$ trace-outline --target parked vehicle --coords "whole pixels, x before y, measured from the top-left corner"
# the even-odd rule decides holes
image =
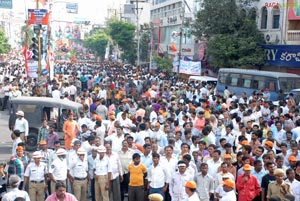
[[[64,135],[62,131],[62,123],[61,125],[62,117],[61,119],[62,110],[68,110],[68,112],[73,112],[74,114],[78,114],[79,110],[82,109],[82,105],[78,103],[72,101],[59,99],[60,100],[47,97],[31,97],[23,96],[12,100],[13,109],[13,113],[9,119],[9,128],[13,131],[14,124],[17,117],[15,113],[20,110],[24,112],[24,118],[28,121],[29,127],[29,134],[27,138],[26,148],[30,151],[36,150],[37,144],[37,140],[38,130],[41,126],[44,119],[47,119],[49,125],[55,125],[56,131],[60,136],[60,140],[64,140]],[[58,116],[54,119],[50,119],[50,115],[52,112],[56,113],[57,111]]]

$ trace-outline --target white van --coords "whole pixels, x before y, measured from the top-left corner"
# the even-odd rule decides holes
[[[205,76],[190,76],[189,78],[189,82],[199,83],[206,82],[208,84],[212,84],[216,85],[217,84],[217,80],[219,79],[213,77]]]

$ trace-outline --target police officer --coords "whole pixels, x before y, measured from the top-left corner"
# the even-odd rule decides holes
[[[37,151],[32,154],[33,161],[35,162],[31,162],[27,167],[24,174],[24,180],[22,190],[24,190],[27,182],[29,179],[29,196],[31,201],[39,201],[44,199],[44,191],[46,186],[45,182],[47,178],[47,168],[46,164],[41,162],[42,155],[41,155],[39,151]]]
[[[84,201],[86,200],[86,196],[87,188],[89,182],[88,171],[88,164],[86,159],[85,158],[86,152],[84,148],[79,148],[77,151],[78,158],[74,161],[68,164],[68,177],[70,181],[73,185],[75,197],[80,201]]]
[[[67,152],[63,149],[61,148],[56,151],[57,158],[51,163],[49,171],[49,176],[51,180],[51,192],[55,192],[55,184],[59,181],[63,182],[66,186],[67,170],[67,165],[66,156]]]

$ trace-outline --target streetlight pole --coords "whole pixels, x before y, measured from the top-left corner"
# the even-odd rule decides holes
[[[182,54],[181,56],[182,50],[182,43],[183,29],[185,17],[185,4],[184,0],[182,0],[182,7],[181,18],[180,33],[179,46],[178,57],[178,61],[177,74],[179,78],[180,69],[181,59]]]
[[[139,19],[139,10],[141,10],[144,8],[140,8],[138,2],[139,4],[139,0],[134,1],[136,2],[136,7],[132,9],[135,9],[136,11],[136,21],[137,25],[136,23],[137,40],[137,67],[139,67],[140,63],[140,34]]]
[[[38,79],[40,79],[41,73],[41,44],[40,35],[41,27],[38,25],[39,26],[39,30],[37,35],[38,43]],[[36,0],[36,9],[39,9],[39,0]]]

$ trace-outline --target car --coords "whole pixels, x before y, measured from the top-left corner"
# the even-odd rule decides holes
[[[32,151],[36,150],[37,145],[37,141],[38,131],[41,126],[44,119],[48,119],[49,125],[55,125],[56,131],[59,135],[62,142],[64,138],[64,133],[62,132],[61,119],[60,117],[63,109],[68,110],[73,113],[78,114],[80,109],[81,111],[83,107],[82,104],[71,101],[61,99],[57,99],[46,97],[34,97],[22,96],[11,100],[13,107],[13,112],[9,118],[9,126],[10,130],[13,130],[14,124],[17,117],[16,112],[19,111],[23,111],[25,119],[28,121],[29,127],[29,133],[27,137],[26,148],[28,151]],[[58,118],[50,120],[50,116],[51,110],[56,110],[58,113]]]

